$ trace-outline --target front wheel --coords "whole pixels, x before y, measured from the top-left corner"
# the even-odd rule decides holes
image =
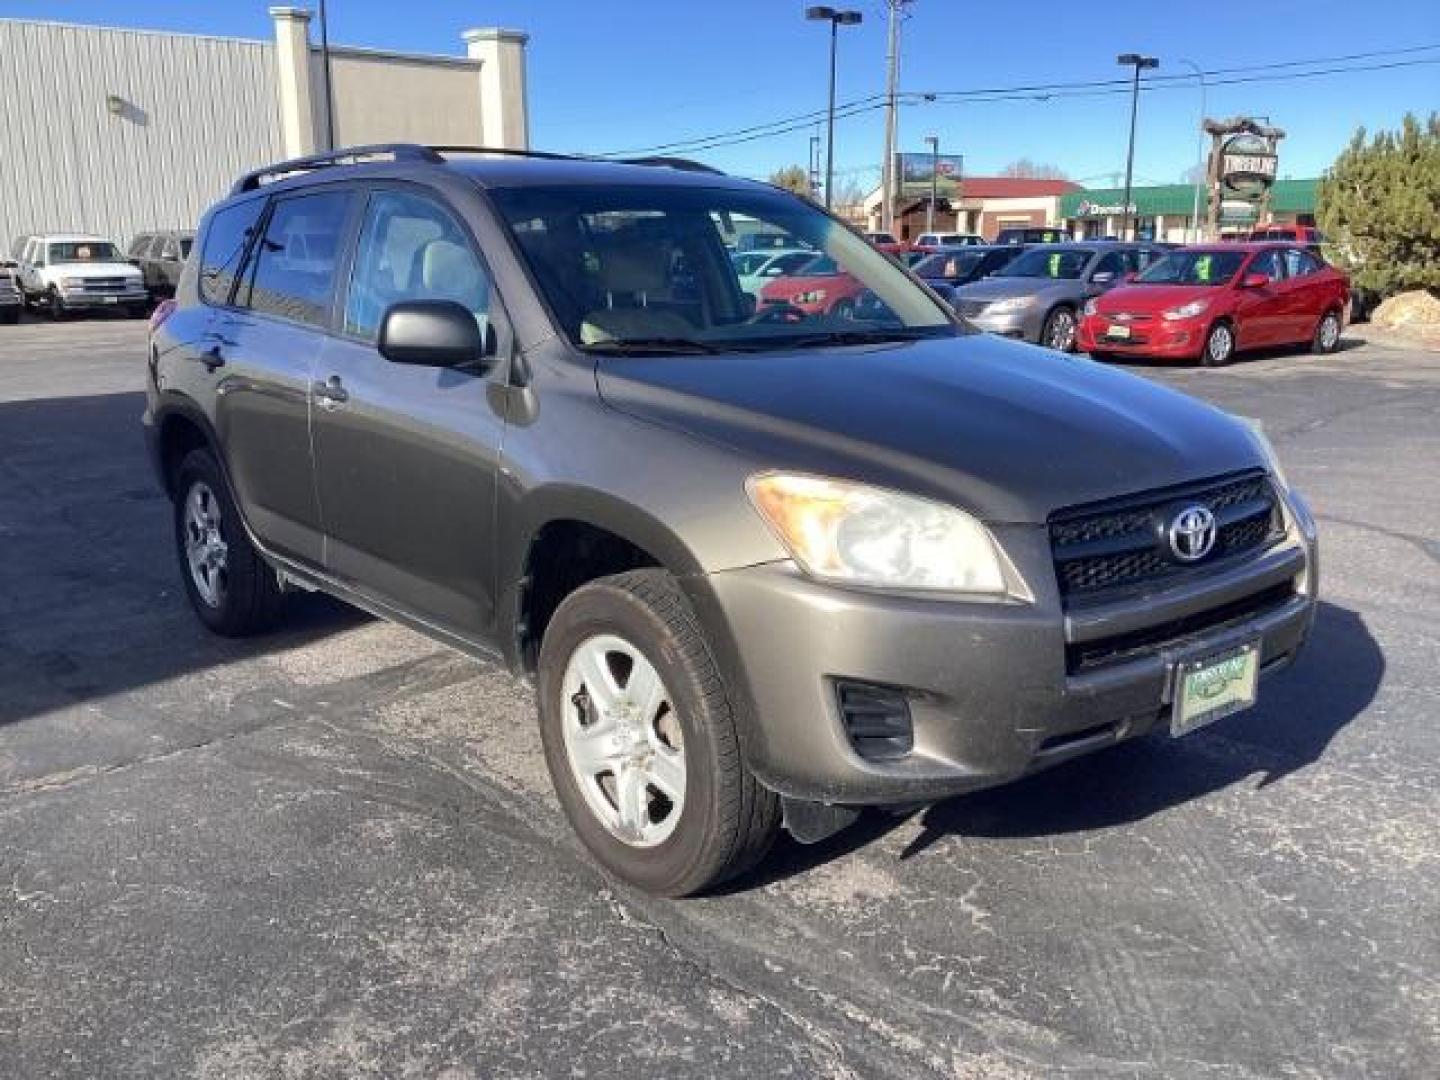
[[[1075,348],[1077,324],[1074,311],[1067,307],[1058,307],[1047,316],[1042,329],[1041,342],[1048,347],[1063,352],[1072,352]]]
[[[1204,367],[1222,367],[1229,363],[1233,356],[1235,348],[1234,331],[1230,324],[1222,321],[1213,325],[1206,336],[1201,358]]]
[[[1311,352],[1318,354],[1327,354],[1336,351],[1340,343],[1341,331],[1341,319],[1339,313],[1333,309],[1323,315],[1316,328],[1311,344]]]
[[[57,289],[51,288],[47,294],[47,313],[52,320],[59,321],[67,317],[68,311],[62,298]]]
[[[750,774],[739,749],[736,702],[728,690],[687,599],[672,575],[660,570],[638,570],[600,579],[578,589],[559,606],[545,632],[538,673],[541,732],[547,764],[560,804],[583,843],[607,870],[651,893],[676,897],[702,891],[753,866],[767,851],[780,827],[779,801]]]

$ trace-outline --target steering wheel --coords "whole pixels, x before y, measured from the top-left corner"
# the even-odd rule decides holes
[[[806,312],[787,301],[768,305],[757,311],[750,319],[751,324],[763,324],[778,323],[786,325],[793,325],[803,322],[809,318]]]

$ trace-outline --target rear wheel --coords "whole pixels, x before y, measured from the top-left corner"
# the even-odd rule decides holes
[[[1213,325],[1207,334],[1201,356],[1203,367],[1222,367],[1229,363],[1233,356],[1235,349],[1234,330],[1230,323],[1222,321]]]
[[[1061,306],[1050,312],[1045,321],[1042,329],[1041,343],[1050,348],[1066,353],[1074,351],[1077,325],[1074,311],[1067,307]]]
[[[574,829],[595,858],[612,873],[652,893],[676,896],[699,892],[751,867],[766,853],[780,826],[779,800],[753,777],[740,755],[736,708],[686,597],[672,575],[660,570],[639,570],[603,578],[579,588],[560,605],[545,631],[538,672],[541,731],[547,763],[558,797]]]
[[[224,636],[249,636],[273,627],[283,615],[284,597],[274,570],[266,564],[248,540],[221,470],[209,450],[199,448],[187,455],[177,471],[175,485],[174,530],[182,577],[193,610],[209,629]]]
[[[1317,354],[1326,354],[1334,352],[1339,346],[1341,334],[1341,318],[1338,311],[1330,310],[1325,313],[1317,325],[1311,344],[1311,351]]]

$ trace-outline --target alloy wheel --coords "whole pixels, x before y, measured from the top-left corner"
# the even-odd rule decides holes
[[[1223,365],[1229,358],[1234,346],[1233,334],[1228,325],[1222,323],[1213,328],[1207,340],[1206,348],[1211,363],[1215,365]]]
[[[1337,316],[1332,312],[1326,314],[1321,323],[1319,334],[1322,350],[1327,352],[1333,350],[1337,344],[1340,336],[1340,323]]]
[[[1069,352],[1073,347],[1076,335],[1076,324],[1074,316],[1067,310],[1061,309],[1052,314],[1047,325],[1048,331],[1046,343],[1050,348],[1065,352]]]
[[[581,641],[568,660],[562,685],[563,734],[567,760],[589,810],[613,836],[634,847],[652,847],[664,842],[674,832],[683,810],[686,787],[686,765],[681,727],[671,699],[655,667],[638,648],[616,634],[602,634]]]
[[[186,558],[192,582],[200,598],[210,607],[219,608],[224,602],[228,586],[228,548],[221,529],[221,510],[219,502],[211,488],[202,481],[196,481],[190,488],[186,498],[183,526]]]

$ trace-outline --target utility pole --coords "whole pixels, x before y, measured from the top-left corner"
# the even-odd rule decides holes
[[[894,229],[894,204],[896,196],[895,160],[897,148],[897,98],[900,56],[900,23],[904,16],[904,10],[912,0],[886,0],[888,12],[887,55],[887,78],[884,158],[882,164],[882,230],[889,232]]]
[[[820,180],[819,171],[821,136],[817,133],[809,138],[809,175],[812,198],[820,199]]]
[[[331,59],[328,41],[328,30],[325,0],[319,0],[319,16],[324,89],[324,99],[326,123],[326,150],[333,151],[335,147],[334,116],[331,70]]]
[[[1121,240],[1136,239],[1126,235],[1133,229],[1134,217],[1131,211],[1133,165],[1140,76],[1142,70],[1159,68],[1159,62],[1157,58],[1130,53],[1117,56],[1117,64],[1134,67],[1131,101],[1130,122],[1125,175],[1124,198],[1122,205],[1122,219]]]
[[[852,26],[860,24],[863,18],[861,12],[850,10],[837,10],[828,6],[813,6],[806,9],[805,15],[808,20],[829,22],[830,26],[829,73],[829,92],[828,96],[824,206],[827,210],[831,208],[833,195],[834,132],[838,27],[842,25]]]
[[[927,232],[933,233],[935,228],[935,212],[938,195],[938,187],[939,139],[938,135],[931,135],[926,137],[925,141],[930,144],[932,155],[930,197],[927,213]]]

